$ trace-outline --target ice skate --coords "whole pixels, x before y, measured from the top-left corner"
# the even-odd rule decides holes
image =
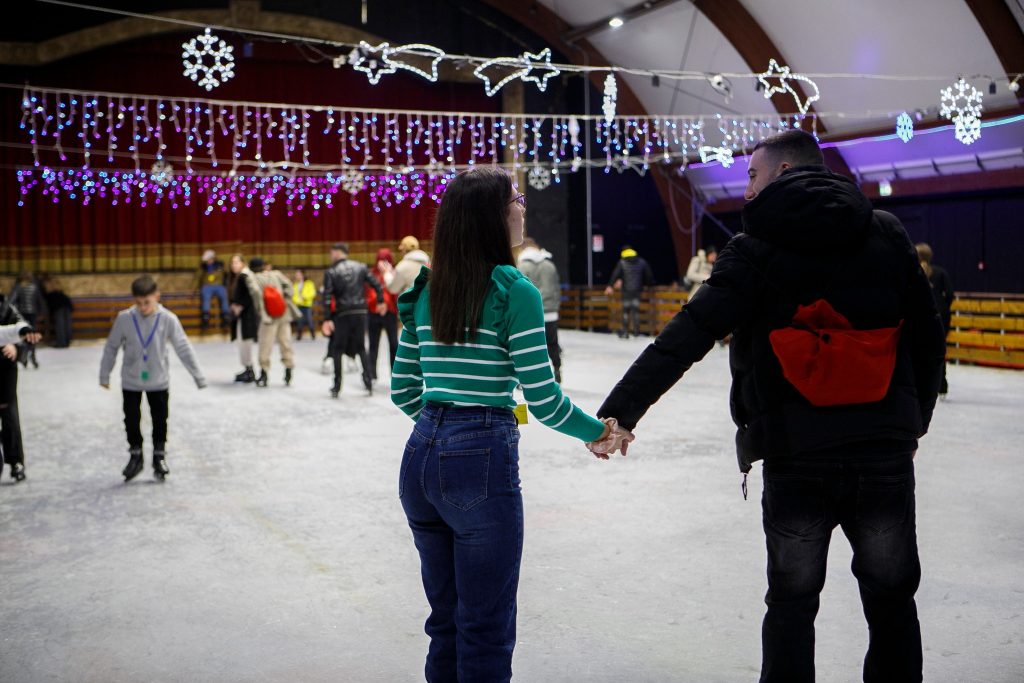
[[[165,451],[159,450],[155,450],[153,454],[153,463],[154,478],[162,482],[170,472],[165,459]]]
[[[234,381],[237,382],[250,383],[255,381],[256,377],[254,372],[252,366],[247,366],[244,371],[236,376]]]
[[[364,386],[368,393],[371,397],[373,394],[373,382],[371,378],[367,376],[363,376],[363,382]]]
[[[284,382],[286,386],[290,386],[290,383],[292,379],[292,368],[286,368],[284,376]]]
[[[132,448],[130,451],[130,459],[128,463],[125,467],[122,472],[126,482],[130,481],[142,471],[143,467],[143,460],[141,448]]]
[[[11,473],[12,477],[16,483],[22,481],[26,478],[24,465],[21,463],[14,463],[11,467]]]
[[[260,375],[255,381],[257,387],[268,387],[268,376],[266,370],[261,370]]]

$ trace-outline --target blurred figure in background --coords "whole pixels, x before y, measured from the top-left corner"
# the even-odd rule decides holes
[[[72,301],[63,290],[59,280],[48,276],[42,282],[50,327],[54,338],[53,345],[57,348],[66,348],[70,345],[72,338],[72,319],[73,305]]]
[[[403,238],[400,242],[398,250],[403,257],[397,266],[392,266],[388,263],[378,263],[384,279],[381,284],[394,294],[400,294],[411,287],[423,266],[429,265],[429,255],[419,248],[419,240],[415,237],[410,235]]]
[[[18,277],[15,285],[10,294],[10,302],[17,310],[26,323],[35,330],[40,317],[45,314],[46,307],[41,288],[31,272],[24,271]],[[27,345],[23,363],[27,367],[28,362],[31,362],[34,368],[38,368],[35,345]]]
[[[634,336],[640,336],[640,322],[639,318],[640,302],[643,291],[646,287],[654,284],[654,277],[650,265],[629,245],[625,245],[620,254],[620,259],[612,273],[609,283],[605,290],[606,295],[611,296],[614,290],[621,290],[622,312],[622,328],[619,333],[619,338],[628,338],[631,329]]]
[[[9,299],[0,294],[0,448],[3,452],[3,463],[10,465],[12,477],[16,483],[25,480],[24,453],[17,398],[17,384],[18,374],[16,345],[21,344],[35,345],[41,338],[11,304]]]
[[[556,267],[553,262],[551,253],[539,247],[536,241],[531,238],[526,238],[517,260],[517,267],[534,285],[541,292],[544,314],[545,335],[549,356],[553,366],[555,381],[561,383],[560,369],[561,365],[560,347],[558,341],[558,319],[561,302],[561,291],[559,275]]]
[[[933,251],[929,244],[921,242],[915,245],[922,268],[927,276],[932,289],[933,297],[942,322],[944,334],[948,336],[951,323],[951,306],[955,296],[954,289],[948,274],[942,267],[932,264]],[[946,375],[946,364],[943,362],[941,383],[939,391],[940,398],[944,400],[948,392],[948,383]]]
[[[253,383],[256,379],[253,368],[252,347],[258,336],[262,304],[262,294],[254,279],[254,273],[246,266],[241,254],[233,254],[230,263],[231,274],[230,283],[230,308],[234,321],[231,327],[231,341],[238,341],[240,361],[245,369],[234,378],[236,382]]]
[[[379,314],[377,295],[371,286],[365,285],[368,313],[369,355],[370,368],[372,379],[376,380],[379,350],[382,330],[387,333],[389,348],[389,370],[393,367],[396,355],[398,342],[397,331],[397,295],[384,287],[383,292],[383,302],[386,306],[386,312]],[[385,269],[393,269],[394,262],[391,249],[381,247],[378,251],[375,265],[371,273],[383,284]]]
[[[303,328],[308,327],[310,334],[311,340],[315,340],[315,330],[313,322],[313,307],[317,294],[317,289],[313,281],[306,278],[303,270],[299,269],[295,271],[295,281],[293,285],[292,301],[298,309],[299,315],[296,321],[296,327],[297,339],[301,341]]]

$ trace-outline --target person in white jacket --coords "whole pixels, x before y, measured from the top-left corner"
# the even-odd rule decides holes
[[[686,279],[690,284],[690,289],[689,296],[691,299],[703,283],[710,277],[717,255],[717,251],[714,246],[710,246],[706,249],[699,249],[696,255],[692,257],[687,270]]]
[[[399,294],[411,287],[423,266],[429,265],[429,254],[419,249],[419,241],[414,236],[410,235],[403,238],[399,245],[398,250],[402,255],[402,259],[397,265],[393,266],[386,261],[378,261],[377,265],[384,278],[383,286],[390,292],[394,294]]]

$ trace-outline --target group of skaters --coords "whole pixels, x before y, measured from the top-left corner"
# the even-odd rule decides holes
[[[448,184],[436,216],[432,262],[423,254],[393,265],[383,257],[372,267],[350,260],[345,243],[335,243],[324,279],[324,323],[334,367],[333,396],[341,390],[340,355],[353,352],[363,360],[363,383],[372,390],[372,373],[361,346],[370,310],[387,321],[390,291],[402,329],[391,373],[391,400],[414,422],[398,468],[398,494],[419,554],[423,587],[430,608],[425,676],[428,681],[509,681],[516,638],[516,604],[524,535],[516,389],[537,422],[579,440],[600,460],[628,450],[641,417],[720,339],[733,335],[731,407],[743,487],[754,462],[763,461],[762,511],[768,558],[767,612],[762,625],[761,682],[814,681],[814,626],[832,531],[840,525],[853,548],[853,566],[870,631],[864,681],[921,681],[922,647],[915,597],[921,574],[916,537],[913,463],[939,393],[945,352],[944,329],[930,279],[937,271],[912,244],[896,217],[874,209],[854,182],[827,169],[815,137],[795,129],[758,142],[750,158],[743,231],[725,246],[697,291],[632,364],[592,417],[576,406],[561,390],[551,348],[555,306],[531,279],[550,256],[531,243],[517,261],[512,251],[524,243],[526,200],[501,168],[480,167],[461,173]],[[178,319],[160,304],[156,282],[144,275],[131,285],[136,305],[118,314],[104,351],[99,382],[107,388],[117,349],[125,349],[122,370],[125,422],[131,448],[126,481],[143,469],[138,417],[143,392],[154,415],[154,474],[166,477],[167,348],[172,346],[201,389],[206,382]],[[231,260],[233,333],[240,341],[260,339],[261,379],[265,382],[271,345],[286,338],[282,312],[294,294],[288,280],[255,258],[246,266],[239,255]],[[27,323],[0,327],[0,334],[26,336]],[[267,304],[266,289],[279,289],[281,304]],[[829,345],[833,336],[857,342]],[[623,267],[621,289],[631,287]]]

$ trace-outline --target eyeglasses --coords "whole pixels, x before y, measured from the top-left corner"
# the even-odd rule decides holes
[[[526,209],[526,203],[525,194],[519,192],[513,199],[508,202],[508,204],[515,203],[519,204],[522,208]]]

